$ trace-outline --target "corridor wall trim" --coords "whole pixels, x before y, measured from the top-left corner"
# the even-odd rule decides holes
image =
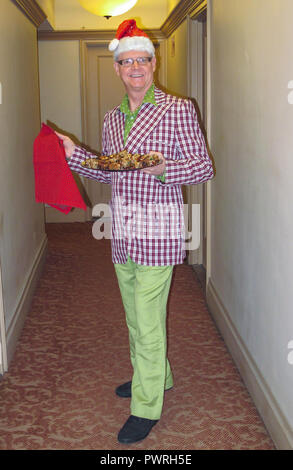
[[[293,450],[293,433],[287,420],[275,399],[263,376],[236,329],[231,319],[231,316],[225,307],[211,279],[210,278],[207,288],[207,301],[209,310],[220,332],[231,355],[247,388],[264,423],[272,439],[279,450]]]
[[[207,0],[181,0],[178,4],[172,11],[161,27],[160,29],[164,34],[168,38],[178,27],[186,18],[188,15],[192,19],[194,19],[207,8]]]
[[[43,10],[41,8],[35,0],[13,0],[13,4],[14,2],[23,12],[36,27],[38,27],[47,17]]]
[[[20,335],[27,315],[31,306],[32,299],[38,282],[41,276],[45,262],[47,253],[47,246],[48,242],[46,233],[43,238],[28,275],[27,279],[24,281],[22,291],[13,315],[13,318],[7,330],[7,355],[8,367],[16,350],[17,343]]]
[[[110,41],[115,36],[116,32],[115,30],[63,30],[47,31],[43,30],[38,32],[38,40],[97,40],[101,40]],[[163,32],[159,29],[155,29],[151,30],[145,29],[147,33],[152,39],[154,41],[161,39],[165,39],[166,37]]]

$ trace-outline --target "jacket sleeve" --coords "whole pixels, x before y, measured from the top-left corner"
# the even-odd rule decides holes
[[[108,171],[105,171],[93,169],[89,169],[81,166],[82,161],[88,158],[94,158],[98,156],[88,151],[81,147],[76,146],[73,154],[69,160],[68,159],[68,164],[71,170],[76,172],[85,177],[96,180],[103,183],[110,184],[112,183],[112,173]],[[106,114],[104,121],[103,129],[102,146],[103,147],[102,154],[106,154],[105,151],[105,126]]]
[[[208,154],[204,138],[199,125],[195,108],[190,100],[182,100],[178,106],[176,117],[177,117],[175,125],[176,133],[176,144],[180,157],[178,160],[166,160],[165,182],[163,184],[171,185],[176,184],[185,185],[189,185],[202,183],[212,178],[214,176],[212,163]]]

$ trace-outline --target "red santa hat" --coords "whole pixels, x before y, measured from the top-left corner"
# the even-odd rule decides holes
[[[114,53],[115,60],[117,59],[120,53],[133,50],[140,51],[144,51],[148,52],[153,56],[155,55],[155,51],[154,46],[152,42],[145,32],[138,28],[134,19],[122,21],[117,30],[115,38],[110,42],[109,46],[109,50]]]

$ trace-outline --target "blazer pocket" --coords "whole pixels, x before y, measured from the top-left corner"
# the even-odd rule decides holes
[[[154,151],[162,153],[165,158],[168,159],[176,159],[176,146],[173,144],[164,140],[150,139],[146,139],[142,144],[139,150],[139,153],[144,154],[145,154],[151,151]]]

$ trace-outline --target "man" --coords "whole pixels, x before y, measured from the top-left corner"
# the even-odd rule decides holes
[[[114,52],[114,69],[124,84],[127,93],[121,104],[106,114],[103,129],[103,155],[109,155],[125,149],[130,153],[144,154],[154,152],[160,156],[161,163],[154,167],[136,171],[111,172],[87,169],[81,166],[81,161],[94,156],[73,143],[68,137],[58,134],[63,141],[70,168],[87,177],[112,185],[112,256],[122,297],[129,332],[130,356],[133,369],[133,379],[117,387],[116,394],[121,397],[131,397],[131,414],[118,434],[118,441],[125,444],[136,442],[145,438],[160,418],[163,404],[164,392],[173,387],[173,378],[166,352],[166,307],[172,275],[173,265],[182,263],[185,258],[182,213],[183,203],[181,185],[202,183],[213,177],[213,170],[192,103],[164,93],[153,85],[153,79],[156,63],[154,47],[147,35],[136,26],[135,20],[126,20],[119,27],[115,38],[110,44],[109,49]]]

